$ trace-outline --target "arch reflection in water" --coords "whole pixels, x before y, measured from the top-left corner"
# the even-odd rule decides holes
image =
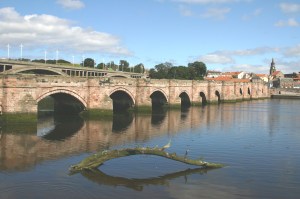
[[[166,116],[167,110],[163,108],[159,109],[152,109],[151,120],[151,124],[155,126],[160,125],[165,120]]]
[[[112,131],[113,133],[117,133],[125,131],[131,124],[133,120],[134,116],[132,112],[123,112],[121,113],[115,113],[113,114]]]
[[[87,179],[100,185],[106,185],[115,187],[116,186],[123,186],[138,191],[142,191],[144,187],[144,186],[153,185],[164,185],[168,184],[168,182],[176,178],[184,177],[187,183],[188,178],[187,177],[187,176],[195,174],[206,174],[209,170],[213,170],[212,169],[200,168],[196,168],[192,169],[188,169],[186,170],[173,173],[164,175],[159,177],[148,178],[142,179],[134,179],[122,177],[111,176],[105,173],[98,169],[90,170],[84,170],[80,173]]]
[[[60,117],[58,116],[52,117],[54,116],[47,116],[49,117],[45,117],[39,118],[37,125],[37,136],[42,137],[47,140],[51,140],[55,141],[59,140],[63,141],[77,133],[83,126],[84,125],[84,121],[81,117],[77,116]]]

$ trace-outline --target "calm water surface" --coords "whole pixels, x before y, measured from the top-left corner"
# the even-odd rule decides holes
[[[112,120],[104,121],[84,121],[80,118],[68,118],[62,119],[44,118],[35,126],[18,125],[1,127],[0,142],[0,199],[49,198],[106,198],[208,198],[299,198],[300,194],[300,100],[263,100],[261,101],[250,101],[232,104],[225,104],[202,107],[194,107],[184,111],[175,110],[149,115],[128,115],[115,116]],[[225,168],[210,170],[203,170],[196,167],[153,156],[133,156],[112,160],[106,163],[96,171],[70,175],[68,171],[69,166],[75,164],[92,153],[102,150],[128,147],[145,146],[162,146],[170,140],[172,144],[168,151],[183,155],[188,149],[188,156],[193,159],[202,158],[206,161],[225,163]]]

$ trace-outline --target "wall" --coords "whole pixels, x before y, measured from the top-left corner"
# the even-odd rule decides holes
[[[85,78],[79,77],[48,76],[40,75],[22,75],[0,75],[0,99],[2,112],[11,113],[37,113],[37,103],[45,97],[57,93],[64,93],[72,96],[77,99],[88,109],[105,109],[112,110],[113,104],[110,95],[116,91],[124,91],[131,97],[136,107],[147,106],[151,106],[151,94],[157,91],[161,92],[166,97],[167,101],[170,105],[180,105],[181,101],[180,94],[184,92],[188,95],[192,104],[202,104],[202,99],[199,92],[204,93],[208,103],[214,103],[218,102],[216,91],[220,94],[220,101],[229,101],[246,100],[269,97],[269,90],[266,84],[261,81],[255,82],[245,83],[189,80],[167,80],[120,78],[94,77]]]

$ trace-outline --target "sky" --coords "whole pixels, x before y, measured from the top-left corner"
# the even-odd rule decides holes
[[[15,58],[44,59],[64,59],[72,62],[79,63],[85,58],[93,58],[97,63],[113,61],[118,64],[120,60],[127,60],[131,66],[142,63],[149,69],[160,63],[169,62],[176,66],[187,66],[190,62],[201,61],[205,63],[208,70],[229,71],[242,71],[268,74],[272,57],[275,61],[276,69],[285,73],[300,72],[300,0],[294,0],[0,0],[0,58]]]

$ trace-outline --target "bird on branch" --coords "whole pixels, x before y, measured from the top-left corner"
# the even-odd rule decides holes
[[[184,159],[187,159],[187,154],[188,156],[189,149],[187,149],[184,156]]]

